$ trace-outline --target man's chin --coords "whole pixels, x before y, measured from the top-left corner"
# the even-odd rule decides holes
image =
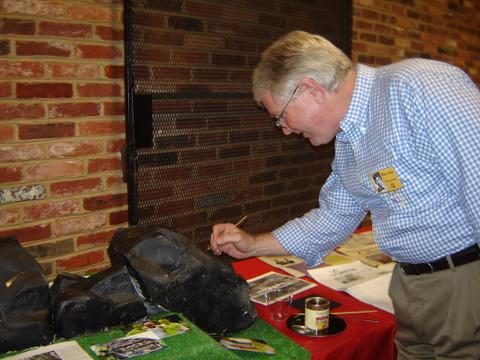
[[[319,146],[324,144],[322,143],[316,139],[312,138],[307,138],[311,145],[314,146]]]

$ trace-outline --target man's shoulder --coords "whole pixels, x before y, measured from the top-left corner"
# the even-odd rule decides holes
[[[421,79],[423,77],[427,77],[459,71],[461,70],[450,64],[443,62],[434,60],[419,58],[411,58],[377,68],[376,74],[379,78],[395,80],[396,79],[402,81],[413,81]]]

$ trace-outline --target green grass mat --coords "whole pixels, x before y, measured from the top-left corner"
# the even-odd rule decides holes
[[[278,354],[272,355],[230,350],[225,349],[214,339],[205,333],[182,316],[183,320],[192,330],[184,334],[181,334],[163,339],[163,342],[169,347],[163,350],[133,358],[133,359],[144,360],[164,359],[173,360],[189,359],[232,360],[245,358],[285,360],[297,360],[310,359],[310,353],[306,350],[272,327],[261,319],[257,319],[253,325],[249,328],[229,335],[232,337],[239,337],[263,340],[275,349]],[[86,352],[94,359],[99,359],[90,349],[90,346],[107,342],[123,336],[124,334],[121,328],[115,328],[110,330],[77,337],[75,339]],[[7,354],[0,354],[0,358],[17,354],[14,351]]]
[[[275,349],[277,353],[277,355],[259,354],[241,351],[231,351],[241,358],[249,358],[279,360],[279,359],[292,360],[310,359],[310,352],[297,344],[280,332],[275,329],[267,323],[260,319],[257,319],[253,325],[249,328],[233,334],[230,337],[241,337],[255,339],[260,339],[266,342]]]

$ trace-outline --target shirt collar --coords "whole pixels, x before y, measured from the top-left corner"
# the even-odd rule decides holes
[[[355,85],[352,97],[348,110],[346,114],[340,123],[340,127],[341,131],[337,134],[336,138],[338,141],[356,143],[364,135],[366,130],[365,126],[366,118],[366,113],[372,85],[375,74],[375,70],[374,68],[359,64],[357,67]]]

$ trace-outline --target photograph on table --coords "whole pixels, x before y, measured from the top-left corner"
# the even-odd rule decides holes
[[[277,301],[299,293],[309,289],[315,287],[315,284],[304,280],[293,277],[280,274],[272,271],[251,279],[247,281],[250,288],[250,297],[252,301],[265,305],[269,305]],[[277,293],[276,298],[267,297],[266,294],[274,291]]]

